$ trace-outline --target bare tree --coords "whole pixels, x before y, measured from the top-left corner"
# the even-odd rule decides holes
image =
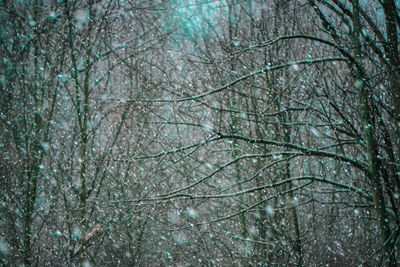
[[[1,104],[0,108],[1,146],[1,216],[6,219],[0,226],[0,251],[4,264],[47,265],[80,265],[84,264],[136,266],[165,264],[212,265],[379,265],[396,266],[399,255],[399,120],[399,96],[398,5],[393,1],[279,0],[107,1],[35,1],[31,2],[3,1],[1,5]]]

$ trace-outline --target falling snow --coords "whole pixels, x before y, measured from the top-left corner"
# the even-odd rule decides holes
[[[1,4],[0,15],[0,189],[0,266],[365,266],[396,266],[400,260],[399,209],[400,115],[397,48],[399,27],[395,19],[400,7],[398,1],[352,1],[215,0],[125,1],[13,1]]]

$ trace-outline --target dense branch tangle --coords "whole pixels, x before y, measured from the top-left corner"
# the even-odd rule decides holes
[[[371,1],[306,0],[128,1],[30,1],[28,5],[19,1],[2,3],[0,53],[6,59],[1,63],[0,152],[4,156],[0,162],[1,194],[0,216],[9,220],[0,226],[0,252],[3,265],[67,265],[114,265],[117,258],[122,266],[163,265],[220,266],[243,265],[265,266],[276,265],[395,265],[398,260],[400,211],[399,112],[398,4],[393,0]]]

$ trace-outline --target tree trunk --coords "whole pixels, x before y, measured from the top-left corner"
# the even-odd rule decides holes
[[[360,37],[361,33],[360,12],[360,8],[358,0],[352,0],[353,14],[353,30],[352,37],[354,49],[354,59],[355,57],[354,73],[356,80],[357,89],[360,95],[361,109],[361,116],[363,128],[363,133],[364,141],[366,146],[369,169],[368,177],[371,179],[374,185],[374,203],[377,216],[377,222],[381,237],[384,254],[385,266],[396,266],[396,261],[394,256],[393,245],[390,228],[388,224],[388,217],[384,197],[384,192],[382,186],[378,160],[379,156],[377,149],[377,145],[374,136],[374,128],[372,100],[371,96],[365,83],[366,80],[364,76]]]

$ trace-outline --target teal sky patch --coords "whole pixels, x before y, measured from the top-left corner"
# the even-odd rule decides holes
[[[177,38],[181,37],[195,41],[199,38],[207,38],[212,31],[215,31],[213,24],[220,14],[221,10],[219,10],[221,3],[220,1],[206,0],[172,0],[167,8],[168,12],[162,16],[160,23],[164,30],[171,33],[172,38]]]

